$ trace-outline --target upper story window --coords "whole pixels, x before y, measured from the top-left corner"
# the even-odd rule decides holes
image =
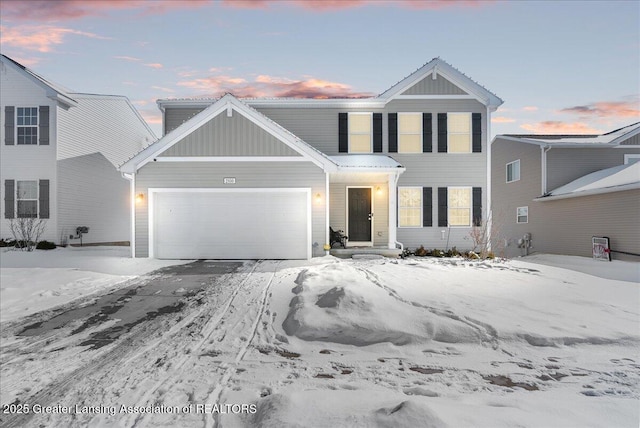
[[[422,113],[398,113],[398,153],[422,153]]]
[[[38,145],[38,107],[18,107],[16,110],[16,119],[17,141],[18,145]]]
[[[348,118],[348,130],[349,152],[352,153],[372,153],[372,113],[349,113]]]
[[[448,221],[450,226],[471,226],[472,204],[472,187],[448,187]]]
[[[447,113],[447,119],[448,123],[447,127],[448,133],[448,153],[471,153],[471,113]]]
[[[423,192],[421,187],[398,187],[398,227],[422,227],[422,205],[423,207],[422,198]]]
[[[17,218],[38,218],[38,182],[34,180],[35,181],[17,181],[16,191],[17,211]]]
[[[518,181],[520,180],[520,160],[517,160],[506,164],[506,182],[508,183]]]

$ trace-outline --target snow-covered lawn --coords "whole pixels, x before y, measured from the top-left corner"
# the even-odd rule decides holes
[[[54,250],[36,250],[32,252],[16,251],[9,248],[3,248],[0,254],[0,322],[12,320],[67,303],[78,298],[126,284],[129,280],[165,266],[183,263],[186,261],[170,261],[147,259],[129,259],[130,247],[104,247],[88,246],[83,248],[77,247],[58,248]]]
[[[155,319],[158,324],[133,336],[135,347],[117,342],[95,351],[79,343],[88,333],[78,339],[61,330],[59,343],[6,337],[8,362],[31,372],[28,378],[4,369],[3,401],[27,397],[55,382],[58,368],[71,376],[39,396],[53,398],[48,404],[70,405],[80,403],[109,408],[122,405],[194,407],[188,412],[139,414],[101,413],[74,415],[40,415],[38,422],[48,425],[99,426],[161,426],[338,427],[382,426],[387,427],[638,427],[640,420],[640,287],[634,279],[639,264],[615,262],[615,272],[606,272],[613,265],[582,258],[571,258],[572,267],[602,275],[597,276],[553,266],[555,256],[540,256],[536,259],[487,262],[456,259],[344,260],[326,257],[305,261],[246,262],[236,276],[229,276],[188,300],[182,312]],[[108,255],[74,250],[68,265],[59,260],[72,253],[53,252],[40,255],[42,274],[27,263],[28,256],[2,253],[2,309],[4,318],[5,275],[40,277],[59,283],[38,290],[64,290],[74,269],[96,283],[113,284],[167,263],[150,260],[131,260],[116,255],[107,263]],[[197,405],[255,405],[249,413],[198,411]],[[40,352],[33,359],[9,348],[24,343]],[[603,278],[615,274],[630,281]],[[14,297],[16,307],[29,305]]]

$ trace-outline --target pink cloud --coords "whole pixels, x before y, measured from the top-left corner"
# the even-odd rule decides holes
[[[2,18],[13,21],[27,21],[52,22],[64,20],[72,20],[90,16],[98,16],[103,15],[112,10],[138,10],[142,14],[161,14],[173,9],[180,9],[200,7],[211,4],[211,2],[199,0],[170,0],[158,1],[136,0],[95,0],[91,1],[81,0],[33,0],[29,1],[2,1]]]
[[[492,117],[491,120],[492,123],[512,123],[517,121],[515,119],[502,116],[495,116],[497,117]]]
[[[163,68],[163,64],[157,63],[145,63],[144,65],[151,68],[159,69]]]
[[[311,77],[301,80],[263,75],[259,75],[252,81],[241,78],[226,76],[214,76],[178,82],[178,85],[200,91],[214,97],[217,97],[229,92],[239,97],[269,97],[316,98],[358,98],[374,96],[370,93],[356,92],[348,85],[341,83],[328,81]]]
[[[590,104],[570,107],[562,109],[559,112],[575,114],[581,117],[587,117],[610,118],[623,117],[636,118],[640,117],[640,103],[638,99],[625,101],[605,101],[595,102]]]
[[[138,62],[143,61],[139,58],[127,56],[114,56],[115,59],[119,59],[127,61],[136,62]]]
[[[549,121],[540,122],[531,124],[521,124],[521,128],[535,134],[602,134],[602,130],[594,128],[582,122],[573,122]]]
[[[534,106],[526,106],[521,109],[524,111],[538,111],[538,107]]]
[[[163,92],[171,93],[175,93],[175,91],[174,89],[158,86],[152,86],[151,88],[162,91]]]
[[[280,0],[222,0],[223,5],[229,7],[248,9],[265,9],[273,5],[292,5],[302,8],[315,11],[329,11],[355,8],[365,6],[386,6],[407,8],[411,9],[436,10],[452,7],[480,7],[490,3],[494,3],[494,1],[460,0],[456,1],[446,0],[378,0],[374,1],[370,0],[291,0],[284,2]]]
[[[26,26],[18,28],[12,27],[0,26],[0,31],[2,34],[2,41],[3,45],[42,52],[50,52],[55,45],[59,45],[63,43],[65,37],[69,35],[75,35],[92,38],[106,40],[110,38],[91,33],[68,28],[49,26]]]
[[[139,58],[127,56],[114,56],[115,59],[119,59],[132,62],[142,63],[143,60]],[[143,63],[143,65],[151,68],[160,69],[164,67],[163,64],[159,63]]]

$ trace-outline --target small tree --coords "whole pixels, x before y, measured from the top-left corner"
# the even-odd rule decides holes
[[[490,252],[498,252],[502,254],[504,250],[503,241],[501,238],[501,228],[499,222],[494,220],[491,211],[485,220],[484,218],[478,225],[474,225],[470,231],[469,236],[473,244],[472,250],[477,253],[478,253],[481,258],[487,258]],[[491,244],[492,240],[494,242],[494,249]],[[501,248],[496,248],[498,246]]]
[[[10,228],[16,243],[15,248],[25,251],[33,251],[39,241],[46,227],[46,219],[40,219],[33,217],[23,217],[21,218],[15,218],[10,220]]]

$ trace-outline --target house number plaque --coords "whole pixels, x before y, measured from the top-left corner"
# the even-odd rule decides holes
[[[236,178],[234,177],[224,177],[223,180],[223,184],[235,184],[236,182]]]

